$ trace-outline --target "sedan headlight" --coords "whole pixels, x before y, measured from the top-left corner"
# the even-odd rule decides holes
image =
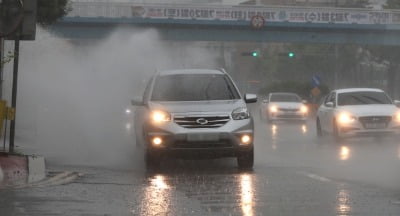
[[[303,104],[300,108],[300,112],[304,114],[308,113],[308,107],[304,105]]]
[[[274,113],[278,112],[278,107],[275,105],[269,107],[269,111],[272,113]]]
[[[168,113],[164,111],[156,110],[151,112],[151,119],[153,123],[158,124],[165,122],[167,122],[171,121],[171,115]]]
[[[238,108],[234,110],[233,109],[232,115],[231,113],[233,119],[236,120],[248,119],[250,116],[249,112],[248,112],[247,108],[243,107],[239,108]]]
[[[356,119],[357,118],[353,116],[348,113],[344,112],[340,113],[338,116],[338,120],[337,118],[338,123],[343,124],[348,124],[354,122]]]
[[[394,117],[394,118],[396,122],[400,122],[400,112],[397,112]]]

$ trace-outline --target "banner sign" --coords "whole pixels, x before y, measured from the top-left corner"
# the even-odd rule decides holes
[[[327,23],[350,24],[400,24],[400,12],[396,12],[383,10],[355,9],[319,8],[274,7],[228,6],[183,6],[177,5],[153,4],[116,3],[108,2],[72,2],[72,10],[67,17],[99,17],[122,18],[139,18],[162,19],[197,20],[245,21],[251,21],[254,16],[259,16],[263,17],[266,23],[273,22],[308,23]]]

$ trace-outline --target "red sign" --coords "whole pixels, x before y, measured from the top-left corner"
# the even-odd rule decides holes
[[[257,15],[255,17],[254,15],[251,19],[251,26],[256,29],[259,29],[263,27],[265,23],[265,20],[263,16]]]

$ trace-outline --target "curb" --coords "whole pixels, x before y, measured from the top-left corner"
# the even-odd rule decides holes
[[[4,153],[0,153],[0,187],[7,186],[12,186],[24,184],[39,181],[45,178],[45,161],[43,157],[37,156],[20,155]]]

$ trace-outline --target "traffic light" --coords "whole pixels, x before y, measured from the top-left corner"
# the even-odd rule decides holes
[[[289,58],[294,58],[295,57],[295,53],[293,52],[289,52],[288,55]]]
[[[249,52],[242,52],[241,55],[244,56],[259,57],[260,56],[260,52],[256,50]]]

